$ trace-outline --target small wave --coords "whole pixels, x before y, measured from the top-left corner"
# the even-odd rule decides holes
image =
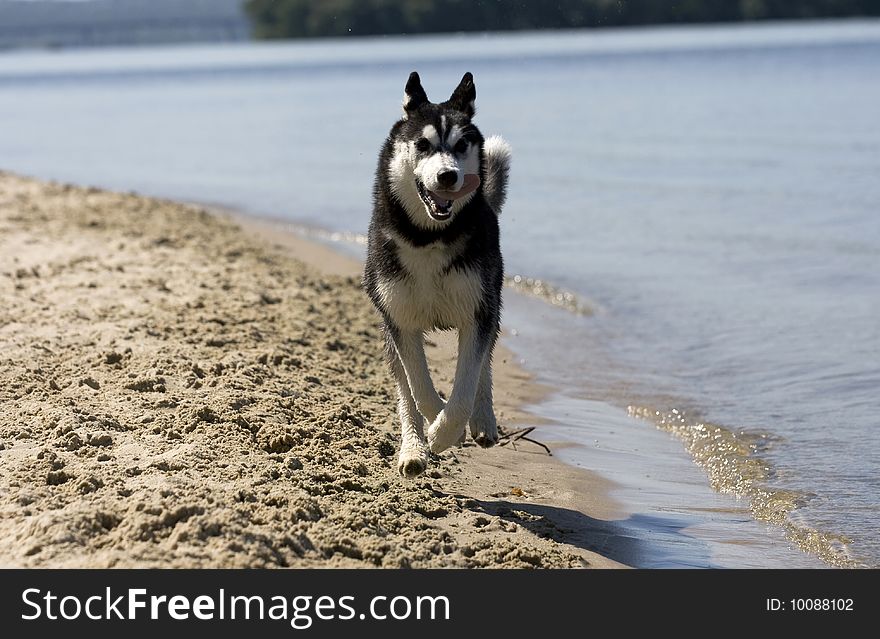
[[[521,294],[535,298],[578,315],[591,316],[594,312],[593,308],[580,300],[577,295],[567,290],[552,285],[544,280],[519,275],[505,276],[505,285]]]
[[[679,409],[661,410],[638,406],[628,406],[629,415],[654,423],[659,429],[672,433],[684,442],[685,447],[695,460],[707,473],[713,489],[748,499],[752,514],[756,519],[781,526],[789,539],[803,550],[815,554],[832,566],[850,568],[863,567],[848,554],[849,539],[841,535],[819,531],[794,521],[791,514],[810,497],[798,492],[768,487],[767,482],[775,472],[761,453],[778,440],[771,435],[732,430],[718,425],[691,418]]]

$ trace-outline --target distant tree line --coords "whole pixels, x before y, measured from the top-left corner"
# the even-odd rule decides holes
[[[673,23],[724,22],[752,20],[866,16],[880,15],[880,0],[555,0],[551,2],[537,0],[246,0],[245,8],[253,23],[255,37],[266,39],[361,35],[599,27]]]

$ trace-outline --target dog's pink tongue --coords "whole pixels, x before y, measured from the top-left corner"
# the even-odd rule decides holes
[[[481,183],[479,175],[475,174],[466,174],[461,188],[457,191],[432,191],[432,194],[441,199],[448,200],[455,200],[463,197],[476,190]]]

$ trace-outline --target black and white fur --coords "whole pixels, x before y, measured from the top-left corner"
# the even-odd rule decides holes
[[[397,385],[402,436],[398,468],[402,476],[413,478],[427,469],[429,450],[437,454],[463,440],[468,423],[473,439],[484,448],[494,445],[499,438],[493,408],[491,362],[500,322],[503,264],[500,250],[498,216],[505,199],[510,153],[509,145],[497,135],[486,140],[472,122],[476,94],[472,74],[466,73],[448,101],[431,104],[415,71],[406,84],[402,118],[394,124],[382,148],[377,169],[364,279],[364,288],[383,318],[387,358]],[[458,329],[458,357],[453,387],[447,401],[440,399],[430,376],[424,350],[424,332],[436,329]],[[474,192],[449,202],[430,193],[459,191],[467,173],[480,175],[480,185]]]

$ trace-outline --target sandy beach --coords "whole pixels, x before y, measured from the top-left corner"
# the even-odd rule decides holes
[[[359,264],[266,224],[239,222],[192,205],[37,181],[0,173],[0,462],[0,565],[28,567],[475,567],[530,568],[618,567],[605,550],[615,544],[609,523],[617,515],[602,478],[565,466],[530,443],[484,451],[470,444],[439,457],[419,480],[405,482],[396,472],[397,433],[394,389],[382,358],[378,319],[359,287]],[[497,409],[502,427],[538,422],[520,409],[540,391],[502,349],[497,355]],[[448,393],[454,356],[448,339],[431,336],[429,353],[439,387]]]

